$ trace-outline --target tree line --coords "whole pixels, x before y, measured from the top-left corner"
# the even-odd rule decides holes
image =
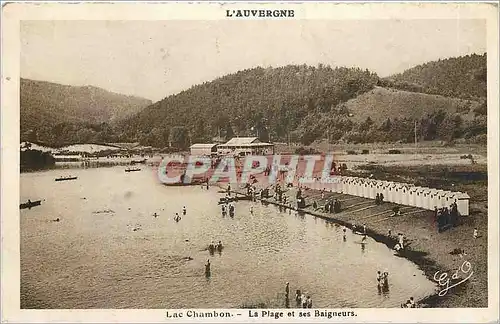
[[[486,125],[485,76],[486,56],[473,55],[460,58],[442,60],[418,66],[390,79],[381,79],[374,73],[364,69],[326,66],[289,65],[276,68],[258,67],[237,72],[192,87],[153,104],[134,115],[115,123],[56,122],[33,129],[22,129],[21,140],[34,140],[54,145],[61,145],[73,143],[138,142],[143,145],[184,149],[193,143],[208,143],[219,137],[227,140],[234,136],[257,136],[262,141],[301,143],[307,145],[324,138],[331,142],[412,142],[414,138],[414,126],[416,122],[418,140],[438,140],[451,141],[461,138],[472,141],[484,141],[486,136]],[[471,120],[469,111],[446,112],[439,110],[416,119],[390,117],[378,124],[369,117],[361,121],[354,120],[345,102],[384,84],[392,86],[406,82],[413,91],[461,97],[466,96],[482,103],[472,112],[474,116]],[[454,69],[464,74],[453,78],[445,74]],[[467,77],[470,87],[467,91]]]

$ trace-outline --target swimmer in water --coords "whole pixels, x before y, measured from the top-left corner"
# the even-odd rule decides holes
[[[158,216],[159,215],[155,212],[153,215],[153,217],[157,218]]]
[[[250,213],[253,214],[253,206],[250,206]]]

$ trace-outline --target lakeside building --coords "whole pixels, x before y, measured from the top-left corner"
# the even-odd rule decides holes
[[[255,155],[259,154],[263,155],[270,154],[274,154],[274,144],[261,142],[257,137],[234,137],[226,143],[218,145],[217,151],[221,154],[249,155]]]
[[[213,143],[211,144],[206,144],[198,143],[190,146],[190,151],[191,155],[205,155],[209,156],[213,154],[217,154],[217,150],[218,144]]]

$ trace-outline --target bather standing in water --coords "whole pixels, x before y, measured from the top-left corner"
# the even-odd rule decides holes
[[[174,218],[175,221],[178,222],[182,219],[181,218],[177,212]]]
[[[220,252],[222,251],[223,246],[221,241],[220,241],[215,245],[215,249]]]
[[[210,277],[211,275],[211,265],[209,260],[207,260],[207,262],[205,266],[205,273],[206,277]]]
[[[312,300],[310,296],[307,296],[307,308],[312,308]]]
[[[307,298],[305,294],[306,293],[302,294],[301,298],[302,308],[307,308]]]
[[[182,211],[184,216],[186,215],[187,211],[185,206],[184,206]]]
[[[301,297],[302,295],[300,290],[296,290],[295,298],[296,302],[296,306],[299,307],[300,307],[301,303]]]

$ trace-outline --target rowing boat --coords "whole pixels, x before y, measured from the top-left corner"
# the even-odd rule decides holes
[[[55,181],[64,181],[71,180],[75,180],[77,179],[76,175],[75,177],[64,177],[56,178]]]
[[[38,201],[32,201],[20,204],[20,209],[24,209],[28,208],[31,209],[32,207],[41,205],[41,200],[36,200]]]

